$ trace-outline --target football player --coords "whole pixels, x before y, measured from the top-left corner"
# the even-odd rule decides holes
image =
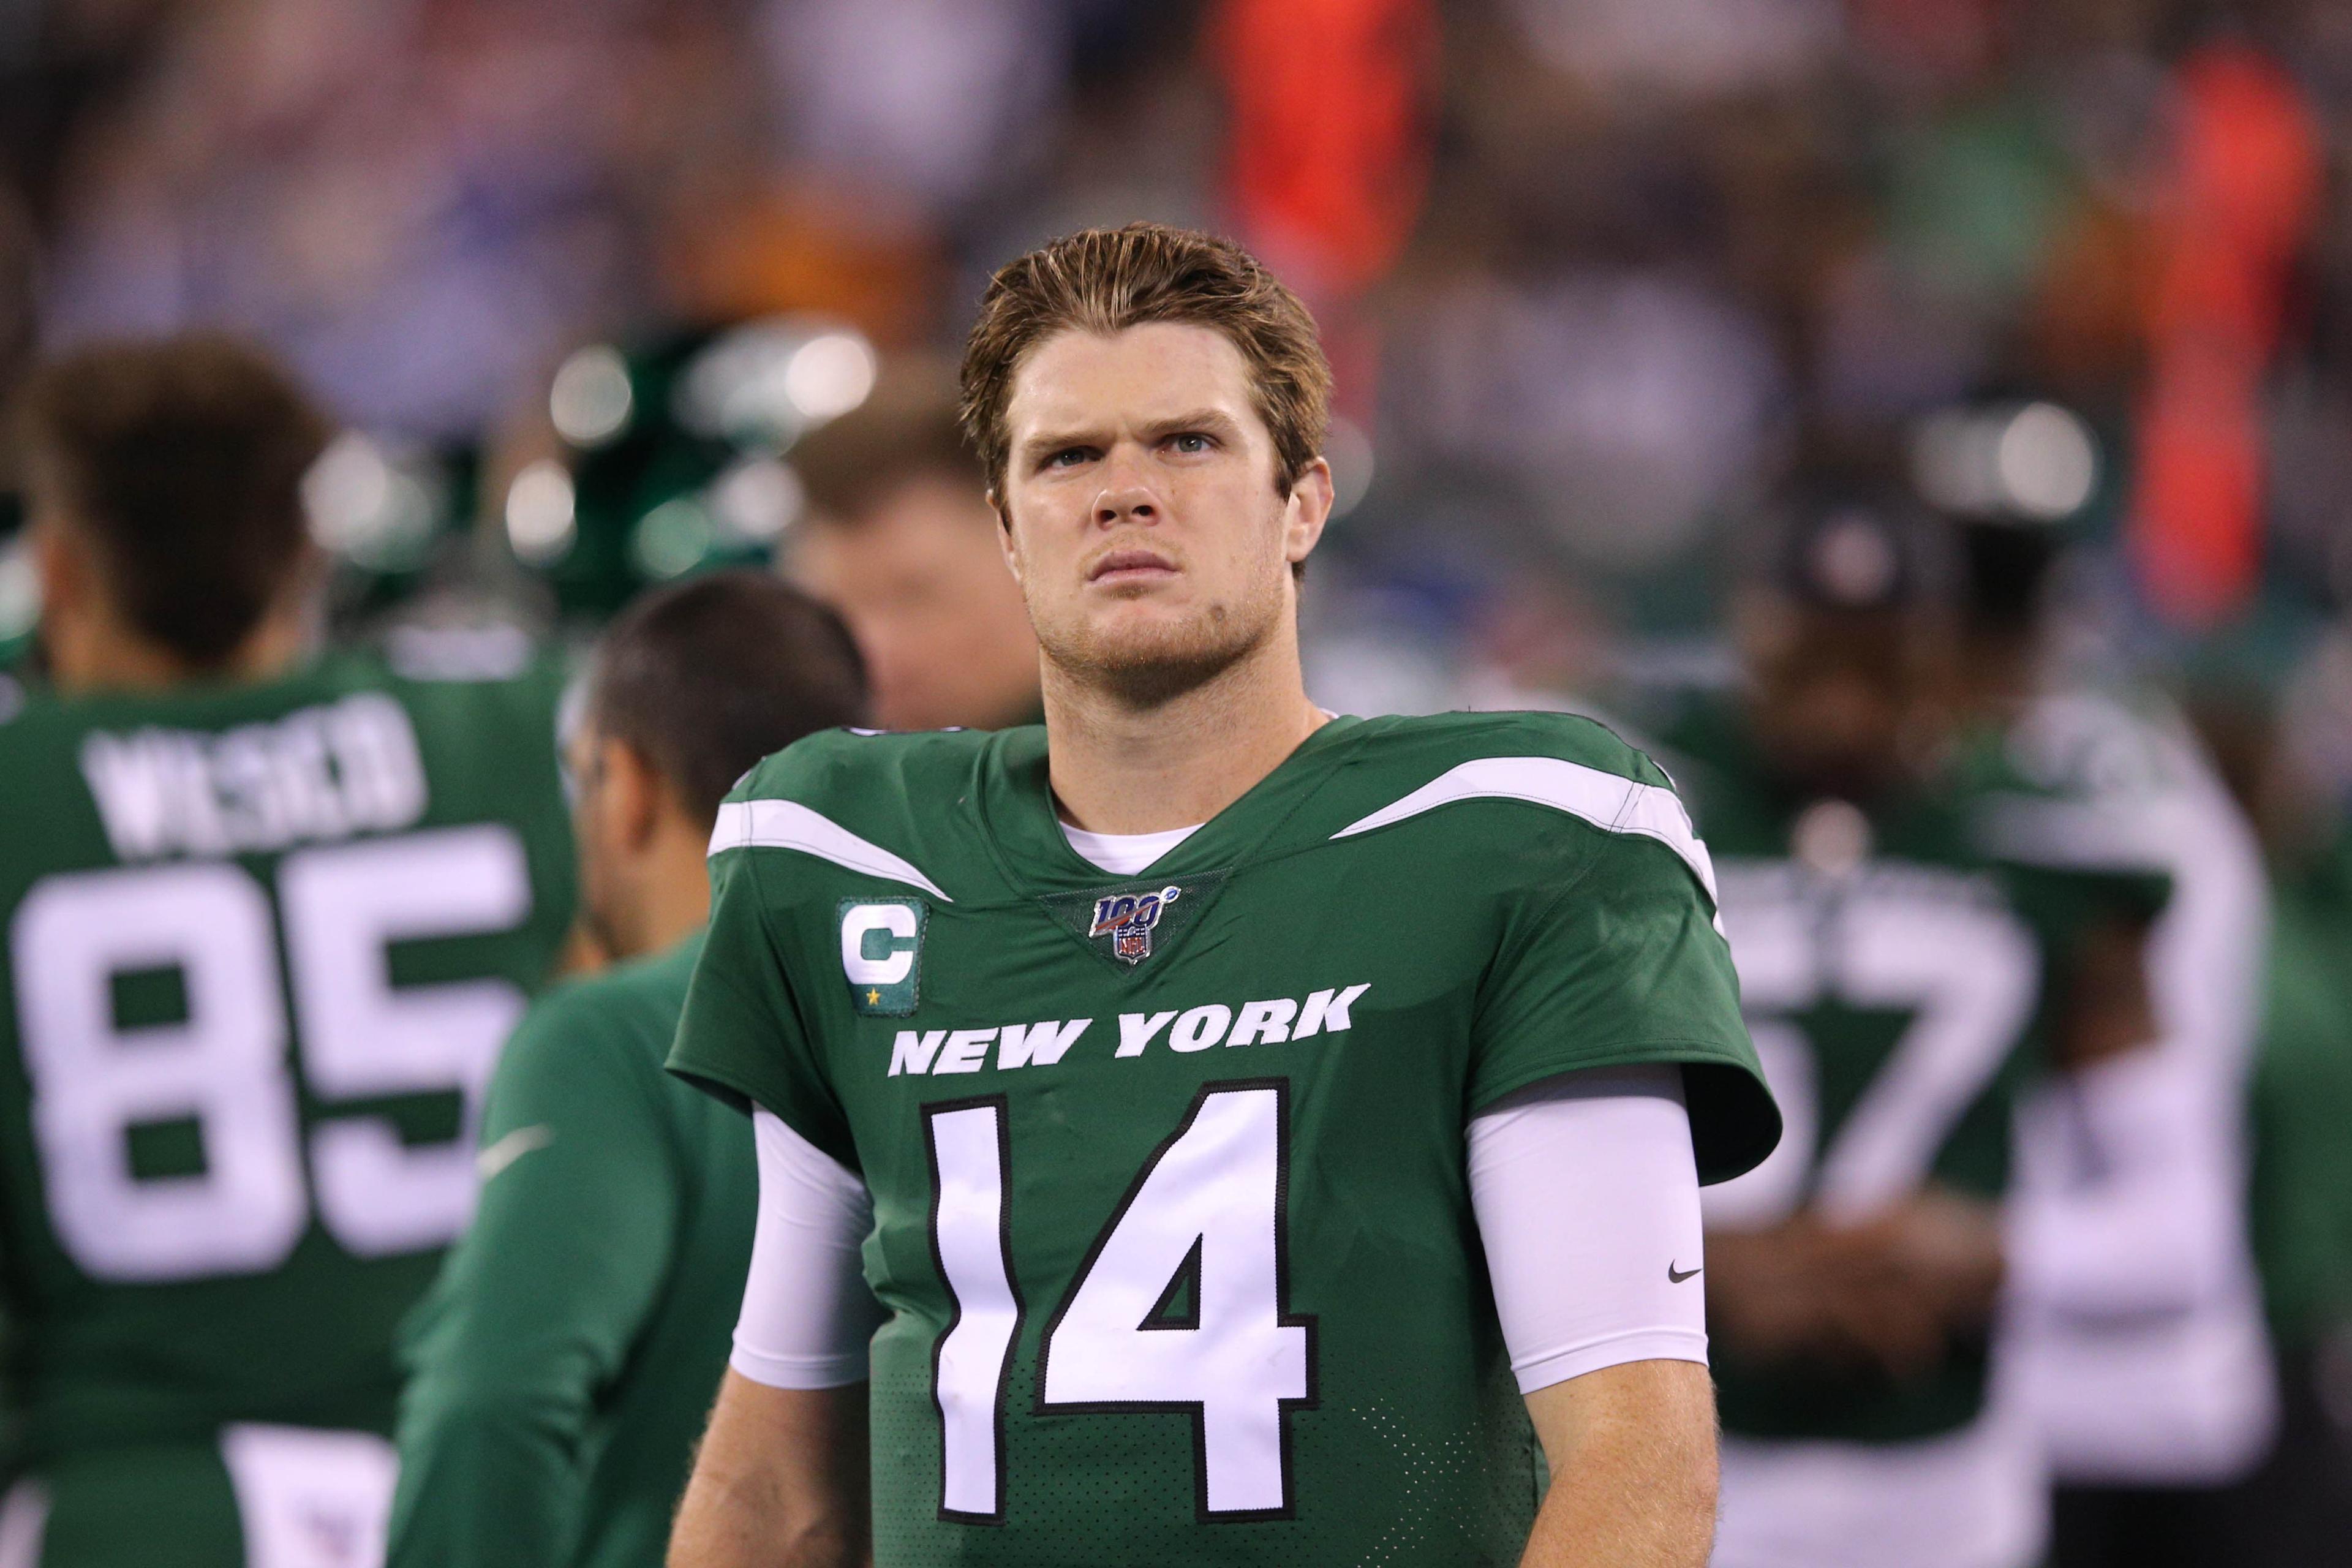
[[[2008,1349],[2058,1479],[2053,1558],[2058,1568],[2220,1564],[2241,1560],[2239,1520],[2252,1505],[2232,1488],[2262,1459],[2277,1423],[2276,1386],[2247,1231],[2245,1112],[2269,921],[2263,863],[2252,833],[2186,718],[2160,690],[2056,679],[2041,635],[2043,592],[2063,541],[2049,524],[1974,517],[1958,527],[1968,561],[1963,700],[1986,744],[2032,782],[2033,793],[1989,801],[1985,826],[2006,856],[2056,867],[2137,868],[2169,877],[2174,893],[2149,935],[2147,984],[2159,1032],[2155,1048],[2042,1085],[2021,1110],[2019,1241],[2033,1252],[2014,1295]],[[2140,1191],[2118,1184],[2123,1171],[2143,1173]],[[2112,1258],[2121,1266],[2086,1270],[2088,1258]]]
[[[1336,719],[1304,691],[1296,621],[1300,576],[1332,505],[1322,443],[1329,371],[1297,298],[1234,245],[1144,224],[1056,240],[995,275],[966,348],[964,413],[1042,654],[1045,723],[998,732],[816,736],[761,765],[722,805],[713,839],[713,917],[670,1065],[755,1111],[761,1167],[758,1239],[731,1361],[671,1547],[679,1565],[856,1563],[930,1563],[1701,1564],[1714,1524],[1714,1416],[1705,1358],[1697,1188],[1759,1162],[1779,1133],[1740,1017],[1706,856],[1664,775],[1597,724],[1548,714]],[[876,1334],[836,1312],[845,1245],[863,1237],[865,1273],[889,1315]]]
[[[314,651],[320,569],[299,490],[327,427],[275,366],[229,342],[195,338],[90,348],[38,371],[26,395],[25,435],[47,674],[0,728],[0,1212],[5,1222],[5,1306],[22,1476],[0,1518],[0,1553],[13,1563],[310,1568],[375,1562],[393,1483],[394,1328],[472,1210],[477,1102],[498,1048],[555,954],[572,911],[572,867],[554,745],[558,673],[539,668],[466,683],[408,679],[372,658]]]
[[[791,451],[791,462],[807,489],[807,512],[787,536],[783,564],[793,580],[845,616],[870,664],[877,722],[895,730],[959,725],[990,729],[1031,722],[1038,717],[1038,651],[1017,587],[1003,571],[979,467],[958,426],[952,367],[910,357],[888,363],[866,402],[804,437]]]
[[[475,1222],[415,1320],[399,1443],[402,1464],[388,1561],[395,1568],[641,1568],[658,1563],[742,1289],[756,1196],[750,1122],[662,1071],[700,942],[709,897],[703,854],[722,795],[750,766],[805,733],[862,719],[866,688],[857,652],[838,619],[771,575],[740,570],[704,575],[640,600],[606,632],[596,657],[583,723],[570,743],[584,913],[620,964],[538,1002],[499,1058],[483,1125],[483,1191]],[[851,1272],[852,1302],[871,1300]]]
[[[1769,1161],[1708,1194],[1709,1308],[1725,1433],[1719,1568],[2026,1568],[2046,1537],[2045,1472],[2032,1424],[1990,1375],[1994,1320],[2003,1284],[2028,1266],[2004,1232],[2014,1104],[2034,1077],[2112,1069],[2153,1033],[2140,968],[2144,929],[2168,891],[2160,876],[2013,867],[1980,840],[1980,805],[1994,786],[2032,801],[2022,781],[1979,778],[1954,764],[1948,715],[1951,571],[1930,525],[1888,495],[1826,492],[1811,500],[1778,539],[1772,575],[1740,608],[1748,683],[1733,699],[1695,701],[1659,738],[1719,857],[1722,904],[1753,1036],[1789,1130]]]

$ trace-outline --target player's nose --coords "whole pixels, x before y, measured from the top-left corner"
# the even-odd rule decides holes
[[[1155,493],[1131,467],[1115,461],[1104,476],[1105,483],[1094,500],[1093,520],[1098,527],[1110,528],[1125,522],[1151,523],[1159,520],[1161,509]]]

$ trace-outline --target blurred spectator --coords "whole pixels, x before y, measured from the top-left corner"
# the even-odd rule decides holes
[[[586,7],[514,0],[482,6],[410,2],[351,7],[311,0],[249,0],[242,5],[182,10],[123,110],[94,121],[67,155],[58,246],[45,317],[52,341],[204,321],[255,331],[291,355],[347,419],[421,437],[467,440],[580,326],[625,315],[634,235],[627,198],[730,93],[722,78],[659,119],[632,113],[633,82],[651,80],[674,37],[713,22],[709,5],[656,10],[624,0]]]
[[[1072,7],[1051,0],[771,0],[759,9],[758,31],[768,58],[784,142],[793,159],[849,187],[909,201],[936,214],[954,215],[1031,169],[1047,146],[1065,89]]]
[[[877,721],[887,728],[997,727],[1033,721],[1039,714],[1037,649],[1021,597],[1002,554],[995,514],[983,495],[984,479],[956,423],[953,382],[942,364],[911,361],[889,368],[866,405],[809,435],[791,454],[807,492],[809,513],[787,543],[787,570],[803,586],[843,613],[866,654],[872,678]]]

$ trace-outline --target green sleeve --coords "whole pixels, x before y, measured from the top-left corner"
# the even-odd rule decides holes
[[[669,1070],[742,1109],[752,1102],[772,1112],[809,1142],[852,1170],[859,1169],[845,1115],[826,1079],[814,1030],[791,982],[794,968],[778,937],[762,884],[759,848],[729,849],[713,859],[710,921],[667,1064]],[[826,954],[803,953],[802,969],[824,962]]]
[[[2255,1154],[2249,1198],[2253,1242],[2274,1331],[2283,1342],[2305,1352],[2352,1321],[2352,1143],[2344,1131],[2352,1124],[2352,989],[2346,984],[2346,957],[2352,954],[2352,924],[2341,910],[2291,887],[2282,890],[2275,910],[2265,1014],[2251,1098]]]
[[[400,1476],[387,1568],[533,1568],[572,1561],[587,1471],[583,1437],[596,1405],[656,1303],[667,1276],[683,1191],[683,1159],[658,1100],[666,1087],[645,1034],[661,1031],[592,982],[554,994],[528,1016],[500,1061],[488,1097],[483,1138],[488,1173],[475,1221],[405,1330],[409,1379],[399,1422]]]
[[[1473,1037],[1469,1107],[1474,1111],[1525,1086],[1566,1072],[1603,1065],[1681,1063],[1701,1181],[1724,1181],[1759,1163],[1778,1142],[1780,1117],[1763,1084],[1741,1014],[1737,978],[1706,889],[1673,847],[1639,834],[1600,833],[1581,868],[1555,883],[1529,888],[1513,899],[1496,962],[1481,993]]]

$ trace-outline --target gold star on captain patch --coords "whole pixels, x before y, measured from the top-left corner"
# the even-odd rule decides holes
[[[869,988],[866,996],[867,1005],[878,1005],[880,999],[878,989]]]

